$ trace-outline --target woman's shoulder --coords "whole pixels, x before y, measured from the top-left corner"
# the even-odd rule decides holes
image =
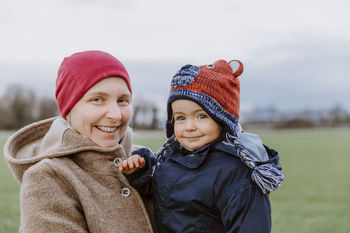
[[[36,182],[44,181],[45,180],[46,181],[50,179],[55,180],[60,178],[61,179],[63,177],[59,176],[60,170],[70,170],[69,166],[67,164],[72,160],[68,157],[60,157],[58,158],[47,158],[37,162],[37,163],[31,166],[24,172],[22,182],[23,183],[29,180],[36,180]]]

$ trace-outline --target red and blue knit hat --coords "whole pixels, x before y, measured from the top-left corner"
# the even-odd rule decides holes
[[[196,66],[190,65],[183,66],[174,76],[171,82],[171,87],[167,105],[168,115],[166,127],[167,138],[171,137],[174,133],[172,118],[172,112],[171,103],[179,99],[186,99],[194,101],[199,105],[215,120],[223,126],[229,131],[235,130],[239,118],[240,96],[240,83],[238,77],[243,73],[243,64],[237,60],[233,60],[229,62],[223,60],[219,60],[214,63],[209,65]]]
[[[284,178],[281,172],[275,167],[269,163],[262,164],[254,160],[254,158],[241,142],[238,132],[238,126],[240,99],[240,83],[238,77],[243,73],[243,64],[237,60],[233,60],[229,62],[223,60],[219,60],[214,63],[209,65],[198,66],[188,65],[184,66],[176,73],[171,82],[171,87],[167,105],[168,114],[166,125],[167,142],[162,147],[157,154],[158,164],[165,160],[165,151],[172,146],[172,143],[177,140],[174,135],[174,129],[173,114],[171,104],[176,100],[181,99],[185,99],[193,101],[199,105],[218,123],[222,126],[226,137],[225,144],[231,145],[236,152],[241,161],[252,170],[251,178],[258,186],[264,194],[277,189],[280,185]]]

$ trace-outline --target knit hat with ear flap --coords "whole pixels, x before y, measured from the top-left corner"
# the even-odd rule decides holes
[[[169,139],[158,153],[158,161],[161,162],[164,160],[164,153],[169,147],[175,139],[174,132],[173,112],[171,106],[172,102],[179,99],[185,99],[193,101],[199,105],[218,123],[223,126],[223,130],[226,134],[226,141],[223,142],[230,145],[236,150],[239,157],[247,166],[253,170],[251,177],[254,182],[259,186],[263,193],[273,191],[279,187],[283,179],[283,175],[277,168],[270,164],[257,164],[254,158],[240,141],[238,134],[238,125],[240,100],[240,83],[238,78],[243,72],[243,64],[237,60],[233,60],[228,62],[224,60],[219,60],[214,63],[209,65],[196,66],[190,65],[183,66],[174,76],[171,82],[171,87],[167,105],[167,109],[168,113],[166,125],[166,134]]]
[[[171,103],[178,99],[186,99],[194,101],[202,107],[211,117],[222,125],[231,128],[231,130],[235,130],[236,124],[239,118],[240,96],[240,83],[238,77],[243,71],[243,64],[237,60],[227,62],[223,60],[217,60],[214,64],[199,66],[185,65],[176,73],[171,82],[171,87],[167,105],[168,117],[166,128],[167,137],[171,137],[174,133],[172,118],[172,112]]]

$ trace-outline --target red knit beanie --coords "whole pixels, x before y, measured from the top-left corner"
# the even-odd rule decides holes
[[[58,106],[62,117],[65,118],[68,113],[87,91],[96,83],[105,78],[118,76],[124,79],[131,94],[132,92],[129,76],[125,68],[121,62],[111,55],[102,51],[93,50],[76,53],[64,59],[58,71],[58,74],[56,82],[56,92],[55,94]]]

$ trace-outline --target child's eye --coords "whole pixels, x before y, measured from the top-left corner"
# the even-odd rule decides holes
[[[201,119],[207,119],[208,117],[208,115],[204,114],[199,114],[198,118]]]
[[[185,117],[183,116],[176,116],[175,119],[175,121],[180,121],[185,120]]]

